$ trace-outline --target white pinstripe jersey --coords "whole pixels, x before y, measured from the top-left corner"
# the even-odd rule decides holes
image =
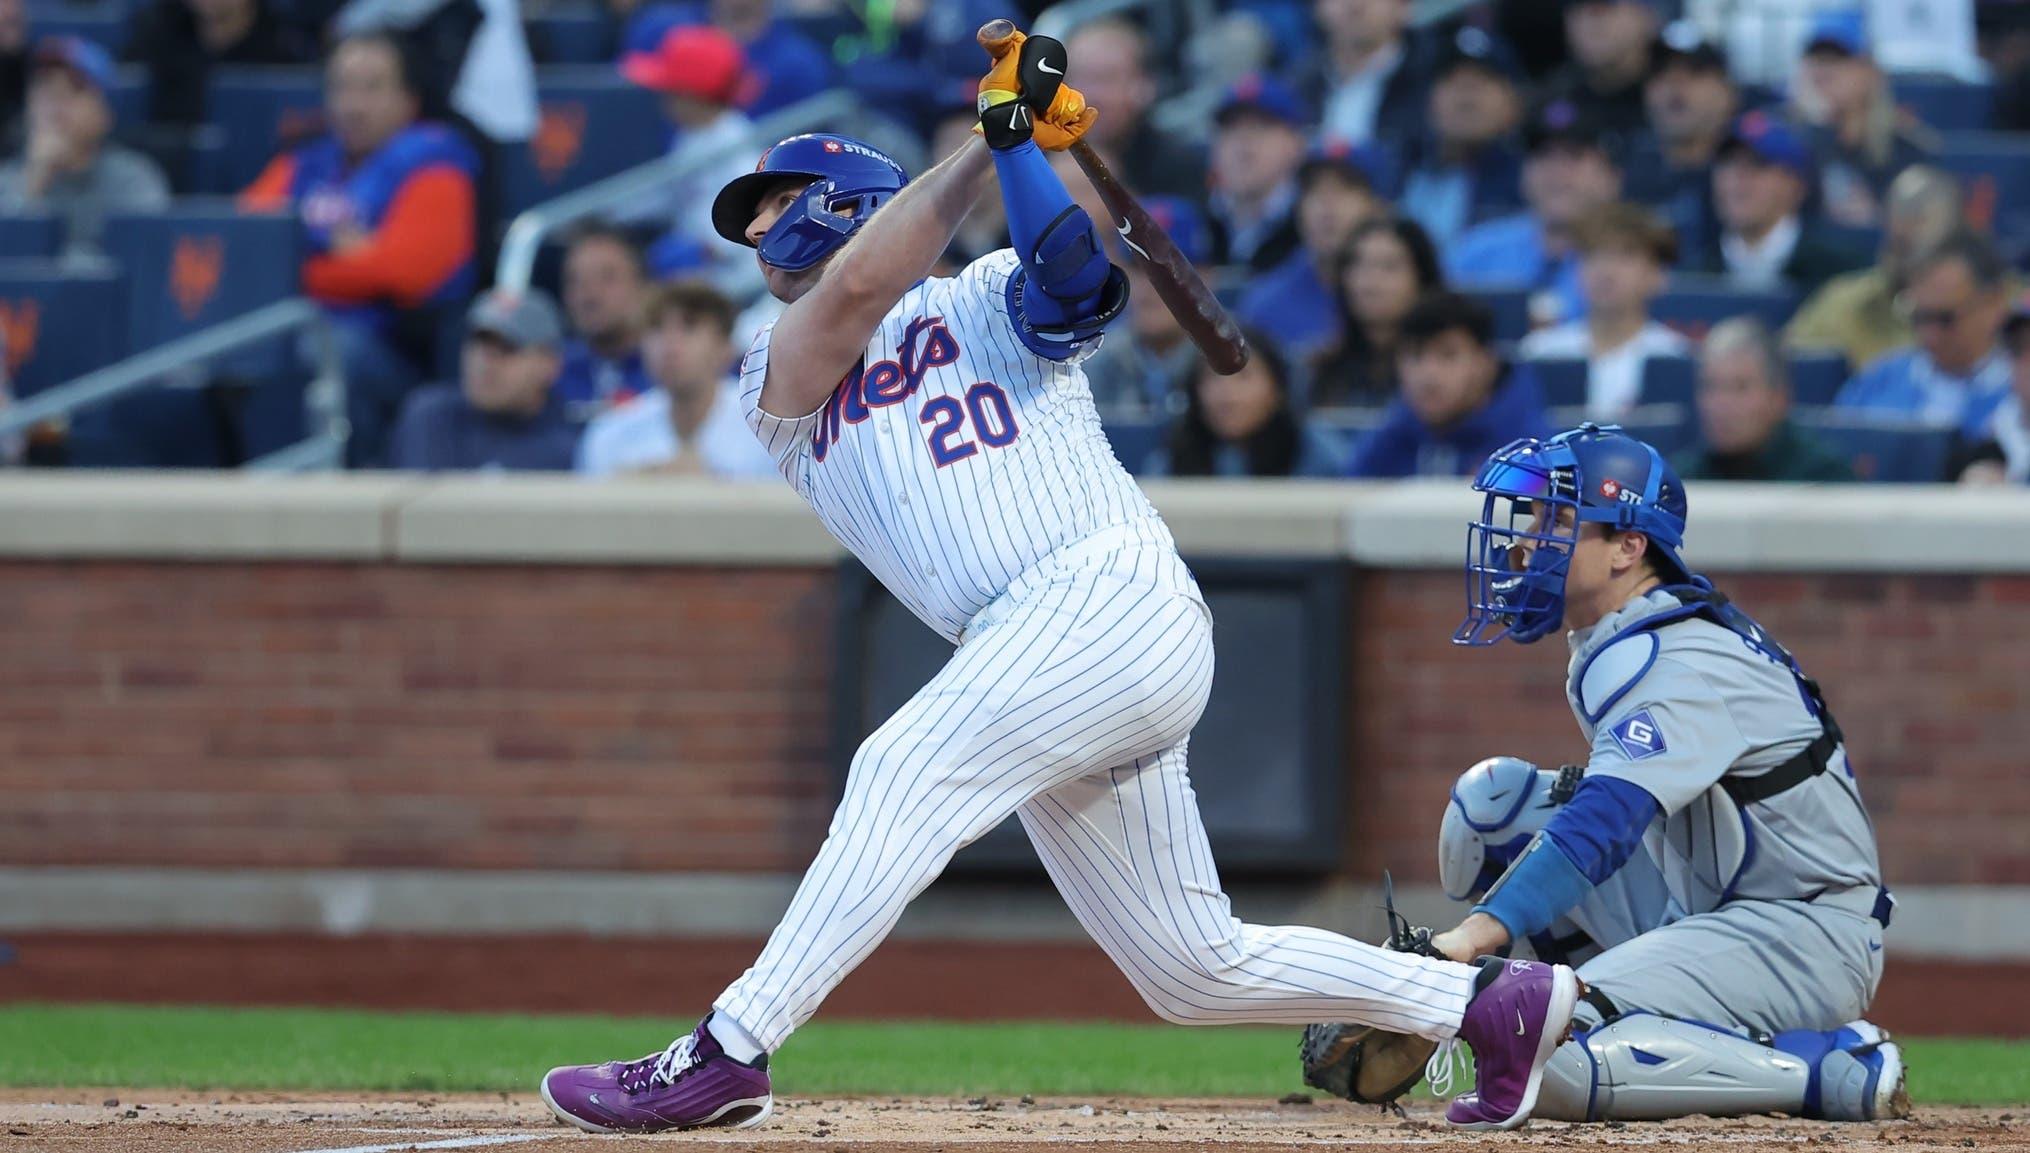
[[[1152,506],[1113,454],[1078,359],[1057,363],[1032,354],[1019,340],[1009,310],[1008,284],[1020,262],[1011,248],[982,257],[951,278],[929,278],[910,289],[883,319],[860,362],[817,413],[784,419],[759,408],[773,324],[757,335],[741,366],[741,399],[748,421],[783,473],[832,533],[926,624],[954,643],[977,613],[1003,593],[1016,576],[1056,550],[1111,526],[1144,521],[1148,544],[1175,547]]]

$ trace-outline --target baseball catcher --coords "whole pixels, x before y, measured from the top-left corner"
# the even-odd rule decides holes
[[[1587,425],[1544,441],[1522,439],[1493,454],[1474,480],[1483,512],[1469,527],[1468,616],[1453,638],[1459,645],[1530,644],[1564,628],[1570,648],[1567,699],[1591,750],[1586,766],[1544,771],[1509,757],[1472,767],[1452,792],[1441,835],[1441,875],[1449,894],[1477,902],[1459,926],[1430,936],[1398,926],[1390,944],[1456,958],[1521,951],[1575,965],[1585,985],[1573,1036],[1548,1062],[1536,1115],[1564,1121],[1635,1120],[1773,1112],[1855,1122],[1908,1115],[1903,1054],[1884,1031],[1861,1019],[1881,979],[1883,936],[1895,902],[1883,883],[1874,834],[1841,731],[1818,685],[1780,644],[1680,556],[1688,506],[1682,483],[1653,447],[1610,426]],[[1305,1033],[1306,1080],[1356,1100],[1388,1101],[1416,1084],[1415,1059],[1437,1047],[1419,1039],[1323,1024]]]

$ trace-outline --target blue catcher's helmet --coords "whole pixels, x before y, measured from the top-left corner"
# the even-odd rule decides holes
[[[816,133],[787,137],[764,152],[754,172],[733,179],[717,194],[712,207],[713,226],[722,237],[735,243],[758,248],[762,260],[773,267],[792,272],[807,270],[838,249],[877,209],[903,187],[908,178],[900,165],[879,150],[844,136]],[[745,234],[767,189],[790,177],[806,177],[812,181],[802,194],[773,224],[758,245],[751,245]],[[849,206],[854,209],[850,216],[840,212]]]
[[[1526,645],[1556,630],[1563,621],[1567,572],[1580,527],[1592,523],[1645,534],[1651,556],[1661,562],[1668,584],[1687,582],[1693,574],[1679,556],[1688,508],[1683,484],[1654,447],[1613,427],[1587,423],[1546,440],[1520,439],[1493,453],[1477,475],[1473,488],[1486,495],[1480,520],[1469,525],[1467,558],[1468,614],[1453,638],[1460,645],[1489,645],[1506,636]],[[1559,509],[1573,509],[1573,524],[1560,526]]]

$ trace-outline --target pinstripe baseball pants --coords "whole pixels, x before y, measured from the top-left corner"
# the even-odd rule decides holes
[[[1246,925],[1233,916],[1218,879],[1186,770],[1187,737],[1205,706],[1213,669],[1211,621],[1182,562],[1167,549],[1070,547],[1032,568],[974,622],[949,664],[860,747],[826,840],[758,960],[714,1004],[771,1052],[816,1012],[824,997],[887,936],[909,902],[935,878],[958,850],[1016,812],[1072,911],[1160,1017],[1181,1023],[1352,1021],[1440,1039],[1452,1036],[1472,990],[1470,967],[1390,952],[1319,929]]]

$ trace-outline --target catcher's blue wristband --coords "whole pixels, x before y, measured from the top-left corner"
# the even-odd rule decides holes
[[[1512,943],[1541,931],[1591,893],[1593,885],[1555,840],[1541,831],[1472,911],[1492,916],[1504,926]]]

